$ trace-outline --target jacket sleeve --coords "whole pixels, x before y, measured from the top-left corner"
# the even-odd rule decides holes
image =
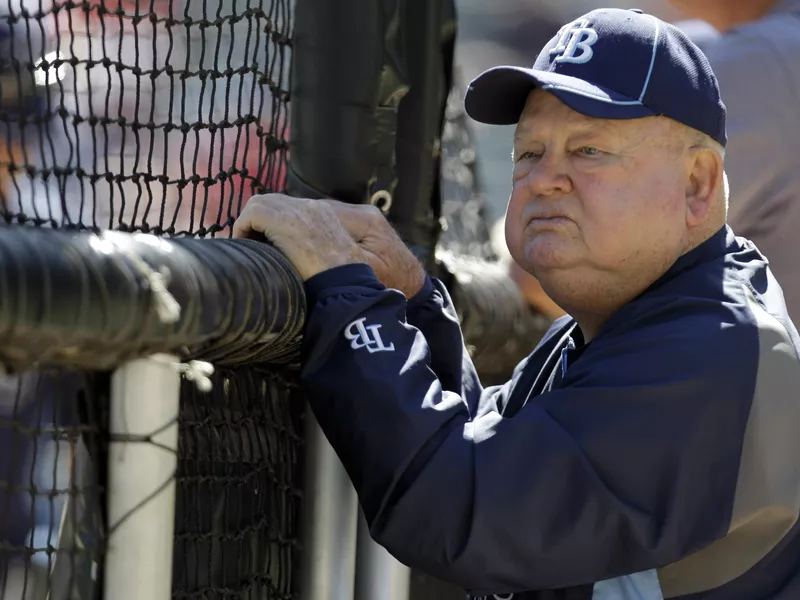
[[[692,323],[677,331],[653,317],[639,319],[636,332],[588,349],[567,372],[563,387],[534,398],[508,419],[498,409],[512,393],[527,394],[524,364],[505,386],[482,390],[463,355],[452,316],[413,317],[429,334],[431,341],[407,321],[405,297],[395,291],[383,289],[367,266],[347,266],[327,272],[307,282],[311,310],[306,333],[302,378],[314,413],[354,483],[374,538],[402,562],[481,594],[513,592],[583,584],[669,564],[726,535],[737,476],[737,459],[754,375],[748,369],[724,364],[734,348],[741,347],[737,329]],[[411,306],[416,310],[444,310],[447,294],[432,284]],[[359,323],[372,334],[353,340]],[[706,336],[699,348],[697,335]]]

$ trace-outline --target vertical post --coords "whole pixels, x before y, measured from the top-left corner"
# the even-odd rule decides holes
[[[341,462],[325,437],[311,411],[307,408],[305,417],[306,425],[306,464],[302,565],[299,582],[300,600],[354,600],[358,518],[358,506],[356,493]]]
[[[110,436],[107,502],[109,533],[104,582],[104,598],[118,600],[170,600],[171,591],[175,497],[175,476],[177,456],[180,374],[177,368],[178,359],[168,355],[155,355],[148,358],[131,361],[115,371],[112,377],[109,432]]]
[[[398,561],[371,538],[366,520],[363,513],[359,513],[358,532],[358,540],[355,600],[409,600],[410,588],[410,569]]]

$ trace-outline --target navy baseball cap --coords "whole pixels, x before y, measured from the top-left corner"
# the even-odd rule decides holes
[[[470,83],[465,99],[465,111],[477,121],[489,124],[508,125],[517,123],[530,92],[538,87],[552,93],[572,109],[589,117],[608,119],[628,119],[656,116],[667,117],[706,134],[724,146],[726,142],[726,108],[721,98],[717,80],[705,55],[684,33],[674,26],[636,9],[597,9],[564,26],[542,50],[532,68],[501,66],[487,70]]]

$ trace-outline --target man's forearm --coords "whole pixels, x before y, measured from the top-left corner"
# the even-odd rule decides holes
[[[368,518],[374,517],[402,471],[442,430],[453,426],[452,419],[458,417],[462,424],[469,419],[468,400],[459,394],[442,395],[442,387],[431,368],[430,348],[420,331],[407,323],[405,298],[399,292],[384,289],[367,266],[337,268],[308,281],[307,290],[311,307],[305,336],[302,380],[313,410],[322,427],[352,478]],[[445,376],[454,385],[461,380],[462,346],[458,345],[448,351],[449,360],[439,360]],[[470,386],[469,397],[480,395],[481,389]]]

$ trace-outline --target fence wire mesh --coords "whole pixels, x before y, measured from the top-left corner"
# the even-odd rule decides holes
[[[184,599],[288,600],[292,597],[295,556],[297,550],[297,521],[302,494],[296,485],[300,460],[303,398],[291,372],[237,368],[220,371],[215,377],[211,394],[201,393],[189,382],[184,382],[179,427],[179,464],[177,478],[177,492],[173,597]]]
[[[245,200],[254,193],[282,188],[285,170],[292,6],[288,0],[37,0],[6,0],[5,11],[0,11],[1,134],[5,151],[0,153],[4,218],[9,222],[93,230],[112,229],[172,235],[214,236],[230,226]]]
[[[101,455],[104,444],[107,401],[102,375],[76,372],[40,371],[17,376],[5,376],[0,379],[0,456],[4,457],[0,482],[0,597],[9,599],[68,598],[93,598],[95,566],[101,562],[103,550],[101,514],[96,503],[102,492],[101,474],[96,472],[90,457]]]
[[[8,0],[0,8],[0,214],[7,224],[73,230],[142,232],[168,236],[225,237],[245,201],[253,194],[283,189],[286,170],[293,3],[287,0]],[[291,372],[238,366],[215,374],[213,392],[202,395],[191,383],[181,386],[173,590],[174,598],[291,599],[299,486],[301,400]],[[107,416],[109,381],[108,373],[30,371],[0,380],[0,597],[4,600],[87,600],[101,597],[106,530],[103,499],[108,440]]]

